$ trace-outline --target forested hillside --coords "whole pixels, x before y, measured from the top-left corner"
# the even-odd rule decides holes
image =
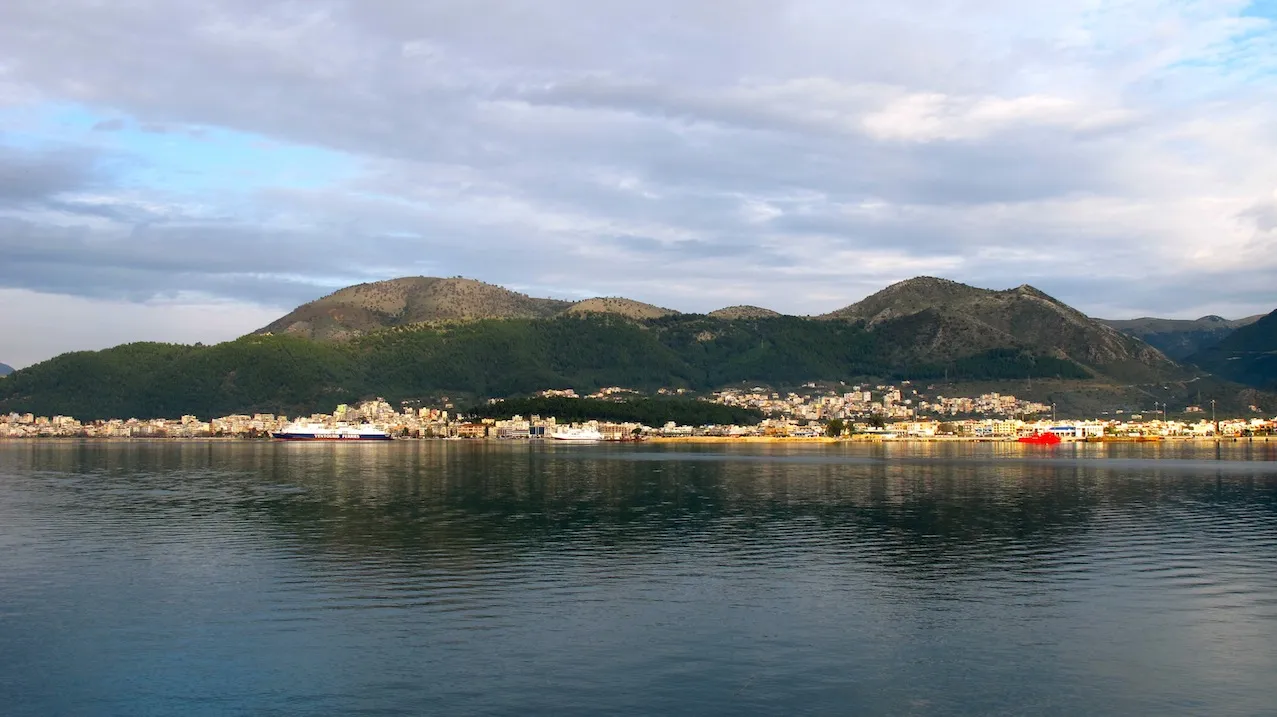
[[[310,413],[364,397],[381,396],[396,402],[449,392],[481,397],[516,396],[555,386],[589,390],[612,384],[648,390],[666,386],[705,390],[744,381],[783,384],[862,377],[988,380],[1039,377],[1087,378],[1094,372],[1072,360],[1015,345],[963,354],[915,351],[902,346],[900,333],[867,330],[863,323],[780,317],[729,320],[682,314],[642,322],[607,314],[582,314],[543,319],[499,319],[383,330],[340,343],[324,343],[287,335],[255,335],[210,347],[144,343],[63,355],[13,374],[0,383],[0,410],[72,415],[82,419],[195,415],[203,417],[240,412]]]
[[[1214,373],[1223,378],[1267,390],[1277,390],[1277,310],[1254,322],[1237,329],[1218,344],[1188,358],[1190,362]]]

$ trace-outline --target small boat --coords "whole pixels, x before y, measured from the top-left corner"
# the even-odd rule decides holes
[[[1017,439],[1017,442],[1026,444],[1039,445],[1053,445],[1061,443],[1061,438],[1054,433],[1050,432],[1043,433],[1041,432],[1035,432],[1034,434],[1026,436],[1022,436]]]
[[[566,441],[600,441],[604,438],[598,430],[583,428],[563,428],[551,433],[550,437],[555,440]]]

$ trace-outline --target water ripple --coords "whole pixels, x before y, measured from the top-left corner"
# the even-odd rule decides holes
[[[0,443],[0,695],[11,714],[718,714],[1261,714],[1277,703],[1277,467],[1270,452],[1242,444],[1225,448],[1073,446],[1051,453],[992,445],[891,446],[601,447],[403,443],[377,448],[256,443]]]

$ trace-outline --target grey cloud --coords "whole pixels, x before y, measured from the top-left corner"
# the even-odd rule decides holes
[[[323,292],[323,278],[352,283],[370,278],[352,270],[345,258],[331,252],[309,251],[313,237],[245,228],[194,226],[139,227],[122,235],[84,227],[52,227],[14,220],[0,220],[0,252],[7,260],[0,265],[0,285],[46,292],[141,300],[187,292],[201,292],[274,304],[308,300]],[[381,254],[388,264],[392,257],[390,247],[382,247]],[[370,256],[377,256],[377,247],[365,247]],[[309,283],[289,277],[314,277]]]
[[[0,207],[26,204],[45,200],[62,193],[85,188],[95,181],[98,154],[92,151],[73,148],[44,151],[25,150],[0,145]]]
[[[94,124],[92,129],[95,131],[108,132],[112,132],[122,130],[125,126],[125,122],[119,118],[112,118],[114,119],[103,120]]]
[[[1260,202],[1250,207],[1239,214],[1239,219],[1253,223],[1257,230],[1261,232],[1271,232],[1277,228],[1277,198],[1272,200]]]
[[[1213,302],[1277,302],[1259,282],[1237,281],[1232,296],[1171,273],[1159,276],[1180,292],[1112,281],[1114,266],[1148,260],[1157,232],[1044,208],[1041,217],[1014,207],[1102,197],[1127,207],[1182,205],[1177,195],[1146,191],[1155,178],[1130,172],[1157,152],[1165,122],[1197,122],[1191,111],[1167,120],[1153,111],[1095,124],[1043,121],[1031,112],[998,104],[904,117],[873,134],[864,118],[910,97],[1004,98],[1059,92],[1117,103],[1152,101],[1139,57],[1108,58],[1103,47],[1061,47],[1037,37],[1071,11],[1065,6],[978,1],[954,5],[750,0],[740,3],[538,3],[483,0],[360,3],[217,0],[203,3],[12,0],[0,8],[0,56],[10,78],[48,97],[124,115],[143,130],[195,137],[202,127],[222,127],[349,153],[365,171],[347,184],[312,190],[281,188],[229,199],[211,190],[189,214],[164,187],[128,188],[138,195],[106,201],[65,195],[90,185],[113,190],[89,155],[0,154],[0,203],[63,214],[55,223],[32,219],[2,227],[0,285],[131,299],[188,290],[279,304],[312,298],[335,283],[414,273],[465,274],[500,283],[565,292],[620,294],[698,311],[744,301],[796,312],[823,312],[914,272],[1013,286],[1028,280],[1080,305],[1180,309]],[[957,122],[948,111],[988,124],[966,132],[927,134],[928,123]],[[990,11],[1032,29],[1026,35],[986,24]],[[1262,231],[1274,220],[1260,207],[1241,216]],[[1045,261],[1034,243],[1061,250]],[[123,128],[118,118],[97,128]]]

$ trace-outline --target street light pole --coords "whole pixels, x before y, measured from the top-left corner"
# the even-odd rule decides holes
[[[1214,426],[1214,434],[1217,441],[1219,437],[1219,426],[1218,421],[1216,415],[1216,400],[1211,398],[1212,414],[1212,422]]]

